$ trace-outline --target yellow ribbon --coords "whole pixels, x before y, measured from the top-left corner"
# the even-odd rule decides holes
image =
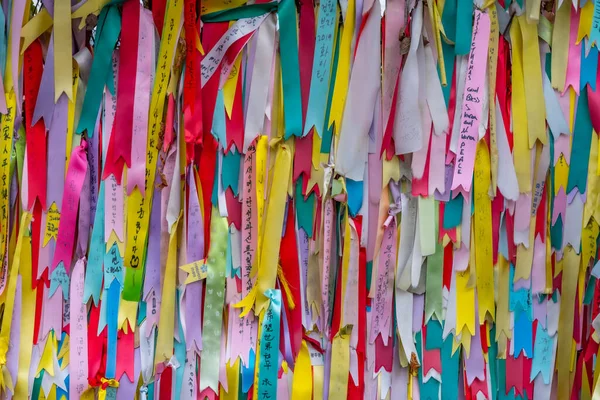
[[[303,339],[301,347],[295,366],[292,384],[292,389],[291,400],[299,400],[310,399],[312,395],[312,378],[310,357],[307,344]]]
[[[490,138],[491,178],[493,193],[496,194],[498,166],[498,156],[496,126],[496,75],[498,55],[497,56],[499,37],[499,28],[495,3],[494,1],[487,10],[490,17],[490,34],[488,48],[488,90]]]
[[[29,372],[31,359],[34,328],[34,322],[32,318],[20,318],[20,326],[21,344],[19,350],[19,365],[14,395],[14,399],[26,399],[28,395]],[[31,238],[27,236],[23,239],[20,265],[22,292],[22,305],[21,303],[22,316],[30,316],[35,314],[36,300],[36,292],[32,289],[31,250]]]
[[[346,15],[344,22],[340,46],[338,65],[330,113],[329,126],[335,122],[335,132],[338,136],[340,131],[344,106],[349,84],[351,55],[352,55],[352,43],[354,35],[355,25],[355,0],[349,0],[348,3]]]
[[[73,99],[73,90],[71,81],[72,75],[72,49],[71,26],[71,4],[70,0],[56,0],[54,3],[54,31],[53,36],[54,52],[54,56],[55,100],[56,103],[64,91],[71,102]]]
[[[567,67],[570,36],[570,26],[571,2],[565,0],[556,12],[554,26],[552,36],[551,69],[551,79],[552,87],[562,92],[565,87]]]
[[[528,23],[524,15],[518,17],[522,35],[523,53],[523,76],[527,78],[524,80],[525,98],[527,109],[527,117],[529,140],[529,148],[533,148],[537,139],[543,144],[547,143],[545,106],[542,79],[542,73],[540,57],[537,24]]]
[[[474,177],[474,225],[475,255],[476,263],[470,267],[473,268],[476,266],[476,276],[479,311],[479,323],[483,324],[488,312],[492,320],[495,318],[493,262],[491,214],[491,202],[488,192],[491,183],[490,170],[490,160],[487,147],[484,141],[480,141],[477,148]]]
[[[528,143],[528,124],[527,105],[525,97],[525,88],[523,72],[522,45],[523,45],[518,18],[514,18],[510,30],[510,34],[512,46],[513,66],[512,71],[513,93],[513,123],[514,145],[514,160],[520,193],[531,192],[530,163],[530,153]]]
[[[475,300],[475,291],[473,286],[469,286],[469,282],[470,272],[468,271],[456,272],[456,302],[457,306],[456,327],[456,332],[463,332],[463,337],[465,332],[464,328],[469,332],[471,336],[475,334],[475,312],[474,308]]]
[[[7,114],[0,117],[0,175],[1,179],[0,196],[0,264],[2,264],[5,257],[8,239],[9,212],[10,182],[10,157],[12,146],[14,127],[17,109],[16,108],[16,99],[14,91],[11,90],[6,96]],[[7,66],[6,71],[10,70]]]
[[[7,387],[12,391],[12,381],[6,365],[6,357],[9,347],[12,318],[14,308],[18,274],[21,262],[21,256],[23,244],[23,239],[28,233],[28,228],[32,215],[28,212],[24,212],[21,217],[21,221],[19,233],[20,233],[15,252],[15,256],[11,265],[9,276],[8,286],[6,292],[6,298],[0,333],[0,364],[2,371],[0,378],[0,387],[4,392]],[[24,346],[30,345],[30,343],[23,343]],[[30,290],[31,286],[25,289]]]
[[[268,305],[268,297],[263,294],[268,290],[275,287],[280,246],[280,240],[285,212],[288,185],[291,169],[291,153],[287,145],[281,145],[277,153],[271,187],[263,221],[258,224],[264,227],[259,244],[260,251],[258,261],[257,281],[251,292],[240,302],[235,306],[244,308],[240,316],[246,315],[250,310],[253,304],[255,305],[255,314],[260,314]],[[257,186],[260,187],[262,183],[261,167],[258,165],[257,180]],[[257,195],[259,206],[259,218],[261,213],[260,191]],[[259,162],[259,151],[260,146],[257,146],[257,165]]]
[[[157,364],[170,359],[173,354],[173,332],[175,320],[176,276],[177,278],[177,240],[178,228],[182,213],[181,211],[179,216],[173,225],[171,229],[167,259],[162,291],[162,301],[160,307],[160,317],[159,321],[157,342],[155,356],[155,364]]]
[[[572,353],[574,346],[573,332],[574,308],[580,265],[580,257],[570,245],[565,250],[563,262],[562,287],[560,306],[560,311],[558,329],[558,343],[556,359],[556,365],[561,366],[558,369],[558,398],[565,399],[569,397],[571,392],[570,374],[573,370]]]
[[[333,340],[332,347],[332,358],[331,365],[332,365],[329,390],[329,400],[345,400],[347,396],[348,377],[350,368],[350,337],[353,327],[352,325],[346,325],[337,333]]]
[[[42,8],[39,12],[24,25],[21,30],[21,36],[23,39],[23,44],[21,48],[21,54],[24,54],[25,50],[40,36],[45,32],[52,27],[53,23],[52,16],[48,12],[46,8]]]

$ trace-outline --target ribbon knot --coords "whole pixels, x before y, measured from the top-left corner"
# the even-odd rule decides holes
[[[285,143],[283,136],[279,136],[277,137],[271,138],[269,142],[269,147],[272,149],[276,149],[277,147],[277,146],[281,145],[281,141]]]
[[[144,383],[140,388],[139,390],[140,394],[140,400],[147,400],[148,392],[148,388]]]
[[[109,387],[114,388],[118,388],[120,383],[116,380],[111,378],[109,379],[102,377],[100,379],[100,384],[98,394],[98,400],[105,400],[107,395],[107,390]]]
[[[388,227],[394,217],[401,212],[402,208],[400,185],[398,182],[390,181],[389,188],[394,202],[390,204],[388,208],[388,217],[384,223],[384,227]]]
[[[119,383],[117,380],[110,378],[112,379],[101,378],[100,380],[101,384],[100,387],[104,390],[105,390],[109,387],[117,388],[119,387]]]

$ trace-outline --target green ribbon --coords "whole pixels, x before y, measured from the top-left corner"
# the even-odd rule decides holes
[[[222,322],[224,300],[225,296],[226,254],[228,246],[228,236],[227,219],[220,216],[217,209],[213,207],[211,221],[210,246],[206,263],[208,272],[206,283],[206,290],[204,306],[204,316],[202,336],[202,349],[200,383],[200,392],[208,387],[218,394]]]
[[[427,322],[434,314],[440,322],[442,319],[442,303],[443,267],[443,249],[442,244],[436,241],[436,249],[434,254],[427,257],[427,273],[425,297],[425,317]]]

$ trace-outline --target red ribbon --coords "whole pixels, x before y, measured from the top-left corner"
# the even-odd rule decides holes
[[[303,0],[300,2],[299,19],[299,49],[298,56],[300,72],[300,79],[302,103],[302,108],[303,122],[305,121],[308,104],[312,72],[312,67],[315,48],[315,20],[313,0]]]
[[[289,200],[286,228],[280,247],[280,261],[282,270],[284,275],[288,281],[290,290],[296,306],[294,309],[290,309],[287,303],[286,296],[283,296],[286,313],[290,329],[290,337],[292,352],[295,358],[299,353],[302,342],[303,331],[302,322],[302,313],[299,269],[297,245],[296,238],[295,215],[293,202]]]
[[[27,178],[28,180],[28,209],[32,209],[37,198],[43,209],[46,210],[46,189],[47,185],[46,166],[46,132],[43,120],[42,118],[34,125],[31,124],[42,76],[43,68],[43,63],[42,48],[40,42],[36,39],[27,49],[24,54],[25,121],[26,137],[27,165],[29,173]]]
[[[202,123],[202,99],[198,76],[200,69],[200,54],[196,46],[196,42],[198,38],[198,33],[196,25],[196,1],[192,0],[185,0],[184,5],[184,24],[186,43],[186,66],[184,78],[184,91],[183,95],[184,105],[184,119],[185,143],[197,143],[202,137],[203,128]],[[194,152],[194,146],[186,146],[186,158],[188,164],[193,160]]]
[[[162,32],[166,6],[166,0],[152,0],[152,13],[155,26],[158,32],[159,36],[162,36]]]
[[[133,125],[133,117],[135,94],[137,65],[138,43],[140,12],[140,3],[136,0],[129,0],[123,4],[123,27],[121,33],[119,69],[118,76],[117,107],[111,136],[108,147],[103,179],[113,174],[120,185],[124,164],[131,168],[131,149]]]
[[[135,337],[133,330],[130,329],[127,334],[120,329],[118,333],[117,356],[116,374],[115,379],[120,380],[123,374],[126,374],[131,382],[134,382],[135,377],[134,372],[134,341]]]

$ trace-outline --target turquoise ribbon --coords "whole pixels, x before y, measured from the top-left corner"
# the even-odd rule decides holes
[[[457,12],[457,0],[449,0],[445,1],[442,13],[441,20],[444,30],[446,37],[452,42],[456,43],[456,34]]]
[[[441,385],[442,400],[453,400],[458,398],[459,370],[460,350],[452,354],[452,345],[454,338],[451,333],[444,341],[441,352],[441,378],[442,382]]]
[[[277,396],[277,377],[279,366],[280,318],[281,320],[281,291],[277,289],[269,289],[264,293],[270,300],[268,308],[262,320],[261,333],[259,341],[260,351],[260,360],[258,376],[258,397],[262,399],[275,399]]]
[[[239,193],[239,172],[241,164],[241,155],[233,145],[231,150],[223,156],[222,167],[223,170],[221,176],[223,189],[231,188],[235,197],[238,197]]]
[[[278,9],[278,13],[280,36],[281,70],[284,106],[285,140],[294,135],[299,137],[302,133],[302,108],[298,54],[297,19],[297,14],[294,0],[282,0]]]
[[[120,34],[121,28],[121,17],[118,9],[116,5],[103,7],[98,20],[98,30],[96,38],[97,40],[94,47],[94,56],[87,88],[85,95],[80,118],[76,132],[81,133],[87,130],[87,136],[92,138],[105,85],[109,76],[112,75],[112,54]]]
[[[174,354],[178,362],[182,364],[186,362],[186,348],[185,333],[183,329],[183,322],[181,319],[182,314],[181,311],[181,306],[180,302],[176,302],[176,306],[177,318],[179,319],[178,328],[179,340],[175,339],[174,342]],[[181,394],[185,367],[182,365],[175,369],[175,388],[172,399],[175,400],[180,400]],[[180,298],[180,291],[177,289],[177,298]]]
[[[582,90],[578,100],[573,137],[572,142],[570,164],[567,189],[568,194],[576,187],[581,194],[586,192],[588,170],[592,133],[592,125],[590,115],[587,90]]]
[[[332,60],[332,55],[333,45],[335,38],[335,29],[337,13],[337,1],[333,0],[322,0],[319,9],[319,19],[316,37],[315,49],[313,62],[306,122],[304,128],[304,135],[307,135],[314,125],[319,138],[323,136],[325,123],[325,118],[329,87],[330,83],[330,68]]]
[[[96,213],[95,215],[88,260],[85,277],[84,292],[83,300],[86,304],[91,296],[96,307],[98,305],[102,284],[103,271],[102,267],[104,252],[104,245],[105,205],[104,195],[105,189],[104,181],[101,181]]]
[[[312,237],[313,229],[313,223],[314,219],[313,217],[315,202],[315,196],[312,192],[306,199],[302,193],[303,179],[305,177],[301,176],[296,182],[295,199],[296,213],[298,225],[298,228],[302,228],[307,233],[309,237]]]
[[[472,37],[473,11],[473,2],[470,0],[457,0],[456,28],[456,30],[455,51],[457,55],[468,55],[471,47]]]
[[[444,229],[450,229],[456,227],[460,224],[462,219],[463,203],[463,197],[460,193],[455,197],[453,198],[445,204],[443,225]]]

